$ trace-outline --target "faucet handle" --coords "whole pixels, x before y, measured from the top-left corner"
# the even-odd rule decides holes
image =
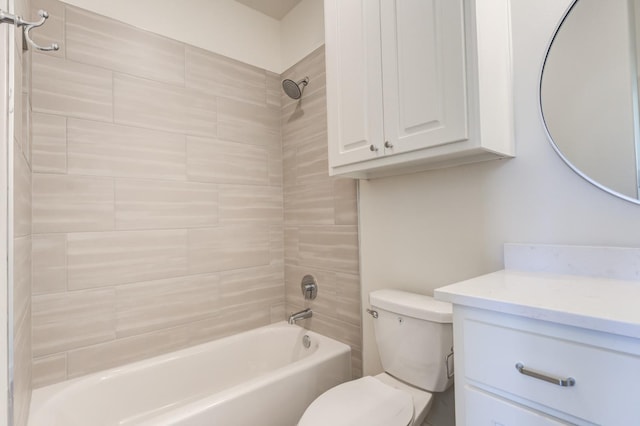
[[[313,300],[317,297],[318,287],[317,281],[313,275],[308,275],[303,276],[301,283],[301,290],[305,300]]]

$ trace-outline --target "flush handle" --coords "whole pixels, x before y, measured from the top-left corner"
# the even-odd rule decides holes
[[[366,308],[366,312],[369,314],[375,319],[379,318],[378,317],[378,312],[374,310]]]
[[[575,386],[576,381],[573,377],[561,378],[551,376],[532,370],[528,369],[521,363],[516,363],[515,368],[522,374],[530,377],[548,382],[562,387],[570,387]]]
[[[450,379],[454,377],[454,368],[453,357],[454,355],[453,348],[451,348],[451,352],[447,355],[446,360],[446,362],[447,378]]]

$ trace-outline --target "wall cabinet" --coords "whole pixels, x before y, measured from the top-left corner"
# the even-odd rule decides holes
[[[509,0],[325,0],[325,38],[327,77],[327,102],[330,174],[366,178],[404,173],[514,155]]]

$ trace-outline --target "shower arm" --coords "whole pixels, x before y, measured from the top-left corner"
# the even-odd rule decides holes
[[[49,16],[47,12],[43,10],[39,10],[38,13],[41,19],[36,22],[25,21],[22,17],[7,12],[0,9],[0,23],[5,23],[14,25],[18,27],[23,27],[23,50],[28,50],[28,46],[30,45],[41,51],[55,51],[59,50],[59,46],[57,43],[53,43],[49,46],[42,46],[38,44],[32,39],[30,34],[33,29],[44,25]]]

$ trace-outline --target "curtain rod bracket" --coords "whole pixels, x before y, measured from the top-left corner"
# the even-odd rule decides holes
[[[30,45],[41,51],[55,51],[59,50],[59,46],[56,42],[48,46],[42,46],[37,44],[31,37],[30,31],[41,26],[45,23],[49,16],[47,12],[43,10],[39,10],[38,14],[41,19],[36,22],[25,21],[22,17],[0,10],[0,23],[5,23],[15,25],[23,28],[23,49],[28,51],[28,46]]]

